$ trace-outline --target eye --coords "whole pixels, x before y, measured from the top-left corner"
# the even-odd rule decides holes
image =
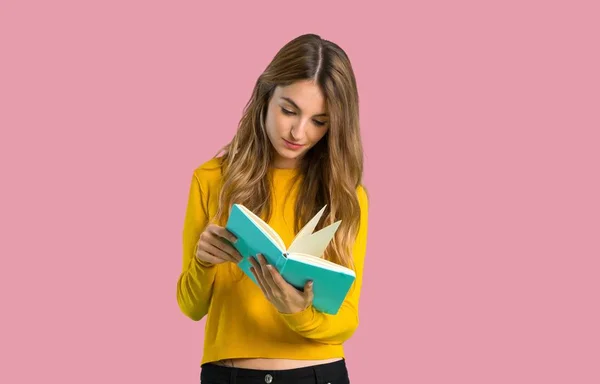
[[[325,122],[320,121],[316,120],[313,120],[316,125],[319,126],[323,126],[327,123]]]
[[[294,115],[295,113],[284,108],[281,108],[282,112],[286,115]]]

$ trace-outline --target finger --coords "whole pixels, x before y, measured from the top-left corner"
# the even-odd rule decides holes
[[[230,243],[235,243],[237,240],[236,236],[234,235],[228,230],[226,228],[215,225],[212,225],[211,228],[212,233],[222,238],[227,239]]]
[[[262,279],[258,274],[255,267],[251,267],[250,270],[253,274],[259,287],[263,293],[268,299],[269,295],[262,281]]]
[[[239,262],[242,258],[238,251],[225,242],[221,239],[217,237],[212,236],[205,242],[208,244],[218,250],[222,253],[226,255],[227,260],[235,262]]]
[[[226,253],[231,256],[231,258],[227,257],[226,260],[237,261],[241,260],[241,256],[237,250],[230,245],[224,240],[215,233],[211,226],[205,231],[200,235],[199,242],[203,244],[208,243]],[[212,252],[212,248],[208,247],[205,247],[208,252]]]
[[[266,271],[263,265],[259,263],[255,257],[251,257],[253,258],[250,258],[252,264],[263,285],[267,292],[272,293],[273,293],[271,287],[268,283],[266,279]]]
[[[258,254],[258,259],[260,263],[261,269],[263,272],[263,276],[266,283],[273,293],[278,292],[283,292],[283,290],[273,279],[273,277],[270,271],[270,268],[274,268],[267,264],[266,258],[262,254]]]
[[[196,253],[195,257],[201,261],[211,264],[218,264],[223,262],[223,260],[216,257],[201,249],[199,249]]]
[[[270,275],[270,278],[273,282],[275,284],[279,287],[279,289],[283,291],[289,288],[290,284],[285,281],[279,272],[271,265],[267,265],[268,274]]]
[[[313,282],[311,281],[310,281],[305,284],[304,291],[303,295],[305,299],[308,303],[312,303],[312,302],[314,298],[313,286]]]
[[[214,245],[210,242],[204,242],[199,245],[200,249],[215,257],[225,261],[237,262],[237,260],[233,257],[216,246]]]
[[[229,255],[236,261],[240,261],[242,258],[241,254],[239,253],[237,249],[228,243],[221,237],[217,234],[211,233],[211,236],[207,236],[207,242],[218,248]]]
[[[257,275],[260,269],[260,265],[259,265],[254,257],[249,257],[249,261],[251,265],[256,271]]]
[[[253,274],[255,277],[259,286],[265,295],[268,299],[271,299],[271,293],[270,289],[266,286],[260,266],[253,257],[250,257],[249,260],[252,265],[250,269]]]

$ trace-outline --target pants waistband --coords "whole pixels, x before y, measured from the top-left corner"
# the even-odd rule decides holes
[[[342,377],[348,374],[345,359],[333,362],[304,367],[290,369],[276,370],[268,370],[230,367],[209,363],[202,365],[202,376],[207,378],[216,379],[223,382],[229,382],[234,383],[238,381],[269,383],[284,383],[288,380],[294,380],[306,378],[316,378],[316,382],[329,377]]]

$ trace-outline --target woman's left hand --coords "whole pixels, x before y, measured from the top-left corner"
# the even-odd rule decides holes
[[[252,265],[251,270],[255,277],[263,293],[266,297],[276,308],[279,312],[288,314],[300,312],[312,304],[313,298],[312,282],[307,282],[304,288],[304,292],[299,290],[284,280],[277,270],[272,265],[268,265],[266,260],[263,255],[259,254],[256,259],[250,256],[250,261]]]

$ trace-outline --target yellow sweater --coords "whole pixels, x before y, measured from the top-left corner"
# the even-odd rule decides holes
[[[205,328],[204,351],[201,364],[223,359],[236,358],[265,358],[320,359],[344,356],[343,343],[352,336],[359,323],[358,308],[366,246],[368,204],[365,190],[360,186],[356,192],[362,209],[360,227],[353,254],[357,279],[337,315],[324,314],[310,307],[300,313],[292,314],[280,314],[264,296],[259,287],[234,264],[229,262],[207,267],[200,264],[195,257],[195,246],[200,234],[216,212],[221,178],[218,159],[214,158],[199,166],[193,173],[183,231],[183,266],[177,285],[177,298],[180,309],[187,316],[197,322],[207,315]],[[295,235],[293,228],[294,206],[297,190],[287,188],[286,184],[297,171],[290,169],[273,169],[275,210],[268,224],[280,234],[287,247]],[[293,197],[284,202],[285,195],[290,192]]]

